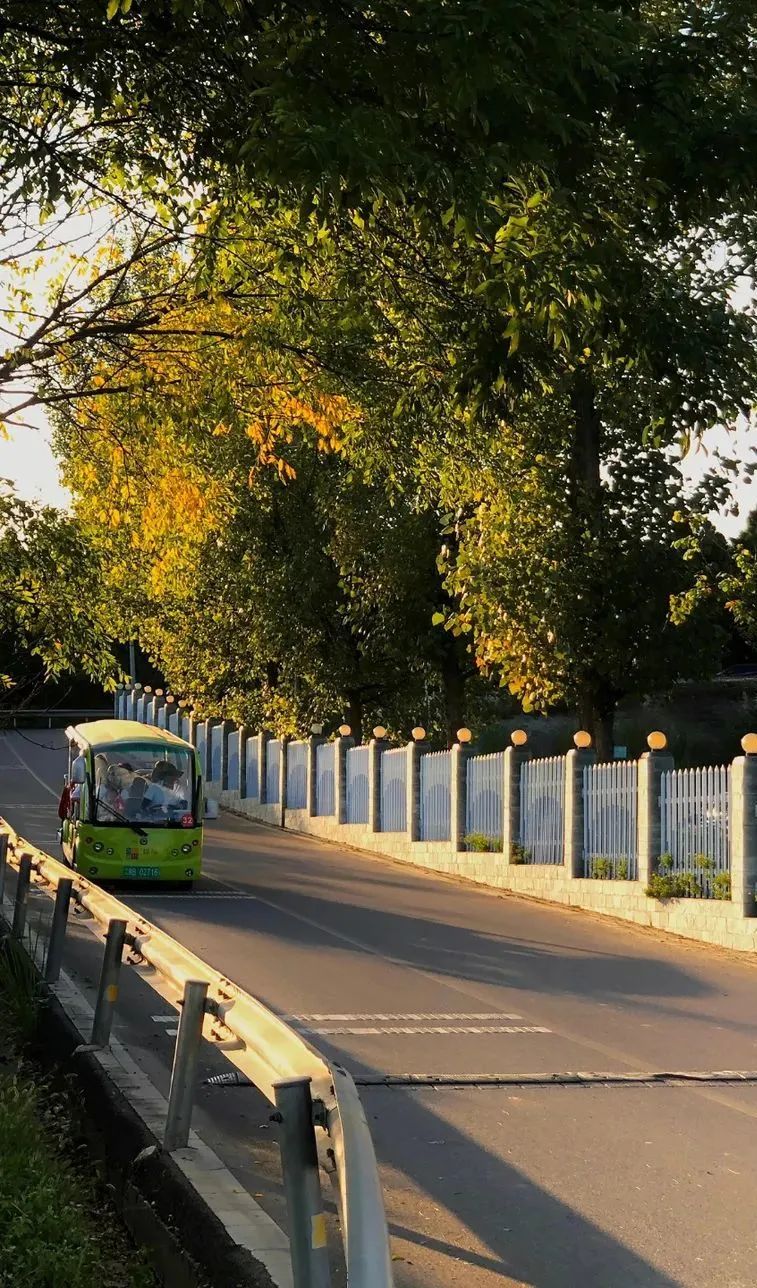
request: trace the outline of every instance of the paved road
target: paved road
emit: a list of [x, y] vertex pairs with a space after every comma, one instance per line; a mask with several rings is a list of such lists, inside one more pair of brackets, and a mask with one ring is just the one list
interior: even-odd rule
[[[749, 961], [587, 916], [471, 889], [433, 875], [226, 816], [208, 827], [205, 882], [192, 896], [130, 888], [126, 900], [300, 1027], [367, 1083], [385, 1074], [508, 1075], [533, 1072], [757, 1069], [757, 972]], [[757, 1278], [757, 1086], [472, 1086], [444, 1087], [364, 1086], [362, 1091], [383, 1173], [399, 1288], [489, 1288], [493, 1284], [559, 1288], [623, 1288], [627, 1285], [752, 1288]], [[199, 1128], [274, 1216], [284, 1221], [275, 1147], [263, 1107], [251, 1091], [205, 1091], [200, 1101]], [[0, 735], [0, 811], [34, 842], [51, 850], [62, 755], [37, 744], [62, 743], [61, 734]], [[171, 1055], [170, 1023], [134, 979], [126, 991], [121, 1031], [159, 1084], [164, 1085]], [[86, 974], [84, 935], [71, 936], [78, 971]], [[205, 1069], [220, 1067], [218, 1053], [209, 1050]]]

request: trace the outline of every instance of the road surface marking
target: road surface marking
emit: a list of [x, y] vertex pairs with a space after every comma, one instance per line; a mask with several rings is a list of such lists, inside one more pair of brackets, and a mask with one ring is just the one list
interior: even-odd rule
[[177, 1017], [175, 1013], [170, 1015], [156, 1016], [151, 1017], [152, 1021], [157, 1024], [171, 1024], [175, 1022]]
[[8, 742], [8, 746], [20, 765], [44, 788], [44, 790], [57, 799], [61, 793], [58, 790], [51, 788], [31, 767], [18, 751], [12, 742]]
[[164, 892], [144, 893], [140, 891], [130, 891], [135, 900], [143, 901], [178, 900], [182, 902], [189, 900], [210, 899], [243, 900], [254, 900], [257, 896], [241, 892], [183, 892], [179, 891], [173, 892]]
[[475, 1035], [500, 1034], [551, 1033], [548, 1028], [541, 1026], [490, 1025], [412, 1025], [402, 1026], [396, 1025], [356, 1027], [312, 1027], [301, 1024], [297, 1026], [303, 1032], [320, 1036], [353, 1035], [438, 1035], [442, 1036], [461, 1034]]
[[748, 1070], [692, 1071], [656, 1070], [641, 1072], [582, 1072], [483, 1074], [445, 1074], [411, 1073], [396, 1075], [355, 1075], [355, 1085], [364, 1087], [401, 1086], [465, 1087], [550, 1086], [610, 1086], [697, 1085], [717, 1083], [731, 1083], [754, 1084], [757, 1080], [757, 1071]]
[[500, 1012], [488, 1013], [368, 1013], [312, 1014], [294, 1013], [284, 1018], [295, 1021], [333, 1023], [380, 1021], [500, 1021], [522, 1019], [522, 1015]]

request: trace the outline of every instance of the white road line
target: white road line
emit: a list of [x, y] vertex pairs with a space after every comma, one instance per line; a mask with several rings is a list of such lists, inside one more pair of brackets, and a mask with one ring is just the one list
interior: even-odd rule
[[346, 1035], [361, 1036], [406, 1035], [456, 1035], [517, 1034], [538, 1033], [547, 1034], [552, 1031], [543, 1026], [485, 1025], [478, 1026], [468, 1025], [434, 1025], [380, 1026], [314, 1027], [299, 1025], [300, 1030], [306, 1033], [319, 1036], [331, 1036]]
[[55, 798], [59, 798], [60, 792], [50, 787], [31, 767], [18, 751], [12, 742], [8, 742], [8, 746], [12, 753], [24, 769], [51, 795]]
[[501, 1012], [491, 1013], [405, 1013], [315, 1014], [295, 1013], [285, 1018], [307, 1022], [336, 1023], [370, 1021], [482, 1021], [520, 1020], [522, 1015]]
[[193, 901], [207, 899], [245, 900], [254, 900], [256, 896], [244, 893], [210, 892], [149, 892], [133, 891], [134, 900], [145, 901], [161, 901], [170, 900], [184, 902], [188, 900]]
[[175, 1013], [170, 1015], [154, 1016], [151, 1017], [152, 1021], [157, 1024], [170, 1024], [175, 1023], [177, 1017]]

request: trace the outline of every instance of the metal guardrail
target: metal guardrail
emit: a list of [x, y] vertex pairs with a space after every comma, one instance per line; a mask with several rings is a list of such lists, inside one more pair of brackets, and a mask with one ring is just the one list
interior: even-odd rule
[[188, 1144], [197, 1059], [204, 1026], [209, 1040], [224, 1044], [225, 1054], [276, 1107], [290, 1225], [290, 1246], [296, 1288], [324, 1288], [331, 1283], [316, 1151], [319, 1144], [323, 1165], [334, 1183], [340, 1215], [348, 1282], [355, 1288], [392, 1288], [393, 1277], [381, 1187], [371, 1135], [352, 1075], [336, 1063], [330, 1063], [276, 1014], [119, 900], [27, 842], [0, 817], [0, 904], [4, 893], [7, 864], [18, 873], [14, 893], [12, 935], [20, 941], [24, 937], [29, 890], [33, 885], [55, 898], [44, 962], [44, 979], [51, 985], [59, 979], [70, 903], [86, 911], [105, 932], [105, 945], [92, 1034], [92, 1045], [107, 1045], [118, 998], [118, 982], [124, 948], [129, 948], [128, 965], [148, 965], [182, 996], [163, 1146], [170, 1151]]
[[47, 728], [52, 728], [52, 721], [60, 719], [69, 722], [73, 719], [88, 720], [112, 717], [114, 707], [105, 705], [97, 708], [74, 707], [70, 708], [58, 708], [54, 707], [44, 708], [0, 707], [0, 727], [16, 727], [19, 720], [30, 721], [37, 723], [41, 720], [47, 721]]

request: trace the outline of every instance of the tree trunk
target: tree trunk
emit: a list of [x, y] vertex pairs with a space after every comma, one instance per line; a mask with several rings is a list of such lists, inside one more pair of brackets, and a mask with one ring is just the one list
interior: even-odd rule
[[357, 744], [362, 742], [364, 715], [362, 696], [355, 690], [347, 692], [347, 723], [350, 725], [352, 736]]
[[578, 710], [580, 727], [590, 733], [599, 763], [612, 762], [614, 749], [614, 726], [616, 701], [608, 696], [599, 697], [595, 692], [587, 692], [579, 699]]
[[441, 675], [443, 691], [444, 715], [448, 746], [452, 746], [457, 740], [457, 730], [463, 726], [465, 707], [465, 676], [458, 657], [454, 648], [450, 648], [444, 655], [441, 665]]

